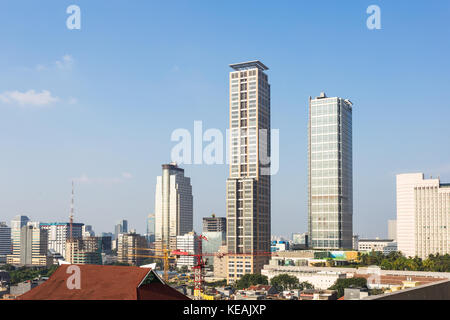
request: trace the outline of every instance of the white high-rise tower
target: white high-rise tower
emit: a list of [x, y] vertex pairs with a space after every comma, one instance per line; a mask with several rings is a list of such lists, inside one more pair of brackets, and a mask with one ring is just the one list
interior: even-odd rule
[[157, 248], [166, 248], [172, 250], [176, 250], [176, 237], [193, 231], [193, 203], [192, 188], [190, 178], [184, 176], [184, 169], [178, 167], [176, 163], [162, 164], [162, 176], [157, 177], [155, 200], [155, 244]]

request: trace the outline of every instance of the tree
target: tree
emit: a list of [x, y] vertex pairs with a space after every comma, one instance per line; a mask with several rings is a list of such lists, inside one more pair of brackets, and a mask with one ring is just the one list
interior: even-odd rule
[[249, 287], [253, 285], [267, 285], [268, 283], [268, 279], [266, 276], [258, 274], [247, 274], [245, 275], [244, 275], [237, 281], [235, 285], [237, 289], [244, 289]]
[[314, 289], [314, 286], [310, 283], [306, 281], [302, 281], [304, 282], [299, 283], [299, 288], [297, 289], [303, 290], [310, 289]]
[[298, 288], [299, 284], [299, 281], [297, 277], [289, 275], [290, 274], [280, 274], [280, 275], [273, 277], [270, 282], [272, 286], [274, 286], [278, 291], [282, 291], [291, 289]]
[[180, 272], [181, 273], [187, 273], [189, 271], [189, 267], [187, 265], [183, 265], [182, 267], [181, 265]]
[[329, 290], [337, 290], [337, 294], [338, 298], [342, 297], [344, 294], [344, 289], [347, 288], [354, 287], [367, 288], [367, 280], [364, 278], [346, 278], [342, 279], [337, 279], [333, 286], [330, 287]]

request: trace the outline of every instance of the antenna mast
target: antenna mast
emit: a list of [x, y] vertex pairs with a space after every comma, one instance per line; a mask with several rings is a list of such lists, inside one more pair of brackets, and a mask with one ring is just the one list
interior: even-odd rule
[[72, 179], [72, 187], [71, 202], [71, 206], [69, 218], [69, 225], [70, 223], [69, 230], [69, 237], [71, 241], [73, 238], [73, 224], [74, 206], [74, 182]]

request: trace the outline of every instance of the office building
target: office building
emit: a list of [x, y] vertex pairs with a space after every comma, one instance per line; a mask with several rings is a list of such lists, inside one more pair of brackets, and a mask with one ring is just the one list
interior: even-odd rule
[[308, 215], [310, 246], [319, 249], [352, 249], [352, 230], [353, 202], [352, 179], [352, 103], [348, 100], [337, 97], [329, 98], [322, 92], [319, 97], [309, 100], [308, 149]]
[[12, 251], [12, 255], [19, 256], [20, 254], [20, 247], [21, 231], [22, 227], [27, 225], [27, 224], [30, 220], [27, 216], [23, 215], [16, 215], [12, 221], [11, 219], [11, 233]]
[[146, 255], [149, 255], [149, 251], [146, 250], [147, 246], [147, 241], [145, 237], [141, 235], [134, 232], [128, 233], [121, 233], [118, 238], [117, 245], [117, 254], [118, 262], [122, 263], [126, 263], [130, 265], [139, 266], [143, 264], [144, 260], [146, 260]]
[[352, 240], [352, 249], [354, 250], [358, 250], [359, 242], [359, 235], [353, 235]]
[[388, 220], [388, 239], [391, 239], [395, 241], [397, 240], [397, 220]]
[[226, 232], [226, 218], [224, 217], [218, 217], [214, 214], [213, 213], [211, 217], [204, 217], [203, 220], [203, 232]]
[[[62, 222], [55, 222], [53, 223], [40, 223], [39, 227], [42, 229], [47, 231], [48, 235], [47, 243], [48, 249], [60, 254], [61, 256], [65, 257], [66, 242], [70, 237], [70, 223]], [[72, 223], [72, 237], [75, 239], [82, 239], [82, 232], [84, 225], [83, 223]]]
[[[27, 221], [26, 225], [22, 226], [18, 235], [15, 229], [15, 237], [19, 237], [19, 244], [13, 248], [13, 254], [7, 256], [7, 263], [15, 265], [40, 266], [49, 266], [53, 261], [48, 255], [47, 239], [48, 235], [47, 230], [39, 229], [39, 222], [33, 222]], [[15, 228], [18, 227], [16, 223]], [[15, 222], [19, 222], [17, 219]], [[17, 238], [13, 240], [17, 240]]]
[[66, 242], [65, 258], [66, 262], [73, 264], [93, 264], [102, 265], [102, 238], [98, 237], [85, 237], [82, 239], [68, 239]]
[[207, 240], [202, 239], [202, 252], [209, 255], [204, 257], [205, 263], [208, 265], [214, 265], [214, 259], [217, 259], [213, 254], [217, 253], [222, 246], [226, 245], [226, 234], [225, 230], [220, 232], [203, 232], [202, 234]]
[[95, 233], [91, 225], [83, 225], [82, 230], [82, 237], [94, 237], [95, 235]]
[[117, 239], [119, 234], [122, 233], [127, 233], [128, 231], [128, 221], [126, 220], [122, 220], [117, 224], [115, 226], [115, 239]]
[[398, 250], [402, 252], [405, 256], [417, 256], [424, 259], [431, 254], [440, 254], [442, 255], [450, 253], [450, 184], [445, 184], [441, 183], [439, 178], [435, 178], [425, 179], [423, 173], [412, 173], [410, 174], [399, 174], [396, 176], [397, 208], [397, 234]]
[[226, 187], [227, 197], [227, 243], [229, 255], [227, 281], [235, 282], [245, 274], [258, 273], [268, 261], [268, 257], [262, 252], [270, 252], [271, 218], [271, 188], [270, 165], [271, 148], [270, 143], [270, 86], [266, 72], [267, 68], [260, 60], [229, 65], [233, 70], [229, 74], [230, 86], [230, 157], [229, 176]]
[[148, 243], [152, 243], [155, 242], [155, 214], [152, 213], [148, 215], [147, 220], [147, 230], [146, 235]]
[[12, 252], [11, 232], [11, 228], [6, 225], [6, 222], [0, 222], [0, 263], [6, 263], [6, 256], [11, 254]]
[[190, 178], [184, 175], [184, 169], [178, 167], [176, 163], [162, 164], [162, 175], [157, 177], [156, 191], [155, 196], [155, 240], [157, 249], [166, 248], [172, 250], [176, 249], [176, 244], [177, 236], [183, 235], [193, 230], [193, 203], [192, 188]]
[[195, 255], [200, 253], [198, 249], [199, 249], [199, 245], [198, 241], [202, 241], [198, 237], [193, 231], [183, 235], [177, 236], [176, 241], [176, 246], [177, 251], [186, 252], [191, 255], [180, 255], [175, 265], [179, 268], [183, 266], [186, 266], [190, 268], [194, 267], [197, 263], [198, 259]]
[[398, 251], [397, 244], [396, 242], [390, 239], [359, 239], [358, 242], [358, 246], [357, 250], [361, 252], [380, 252], [386, 255], [390, 254], [389, 253]]

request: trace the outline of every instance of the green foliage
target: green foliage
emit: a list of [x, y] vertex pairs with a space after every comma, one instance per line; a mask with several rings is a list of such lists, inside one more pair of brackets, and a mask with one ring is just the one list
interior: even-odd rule
[[267, 285], [268, 283], [268, 279], [266, 276], [258, 274], [246, 274], [241, 277], [236, 283], [236, 288], [240, 290], [240, 289], [244, 289], [249, 287], [253, 285], [260, 285], [258, 284]]
[[53, 265], [49, 268], [35, 267], [21, 267], [17, 268], [13, 267], [8, 267], [9, 274], [11, 279], [11, 284], [13, 285], [24, 281], [31, 280], [41, 277], [50, 277], [53, 273], [58, 267], [57, 265]]
[[427, 259], [423, 260], [417, 257], [412, 258], [412, 257], [407, 258], [399, 252], [392, 252], [387, 255], [384, 255], [380, 252], [373, 252], [366, 254], [362, 253], [358, 253], [358, 263], [354, 265], [357, 267], [373, 265], [380, 266], [384, 270], [396, 270], [419, 271], [444, 272], [450, 272], [450, 254], [442, 255], [437, 254], [435, 255], [430, 255]]
[[149, 264], [156, 263], [156, 269], [162, 270], [163, 268], [163, 260], [160, 258], [147, 258], [139, 265], [144, 265]]
[[329, 290], [337, 290], [337, 294], [338, 298], [342, 297], [344, 294], [344, 289], [346, 288], [355, 287], [366, 288], [367, 286], [367, 280], [364, 278], [346, 278], [344, 279], [337, 279], [333, 286], [330, 287]]
[[220, 280], [212, 282], [208, 282], [207, 281], [206, 286], [211, 287], [223, 287], [227, 285], [227, 281], [225, 278], [224, 280]]
[[298, 289], [302, 290], [307, 289], [312, 289], [313, 287], [309, 282], [305, 282], [299, 283], [299, 281], [297, 277], [289, 275], [290, 274], [280, 274], [280, 275], [273, 277], [270, 282], [272, 286], [273, 286], [279, 291], [281, 291], [293, 289]]
[[107, 265], [116, 266], [130, 266], [130, 264], [121, 262], [114, 262]]

